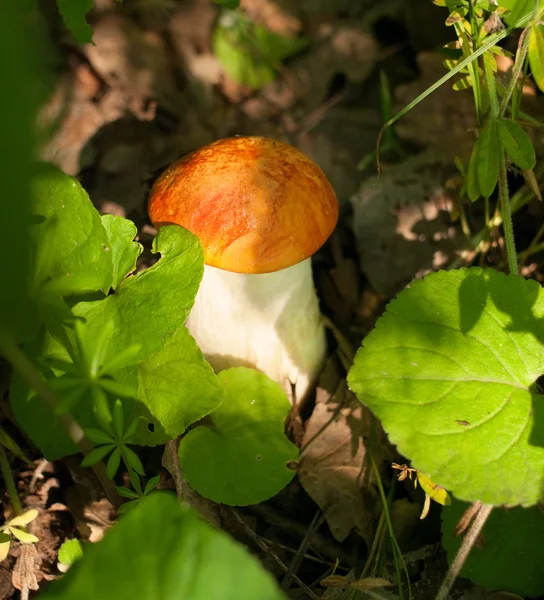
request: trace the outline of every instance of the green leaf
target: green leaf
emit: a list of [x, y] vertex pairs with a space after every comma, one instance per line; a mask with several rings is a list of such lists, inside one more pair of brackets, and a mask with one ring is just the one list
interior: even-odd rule
[[239, 13], [226, 13], [219, 20], [212, 37], [212, 45], [213, 51], [227, 74], [238, 83], [256, 89], [261, 88], [275, 79], [277, 66], [280, 61], [299, 52], [308, 45], [308, 40], [303, 38], [289, 38], [274, 34], [261, 25], [255, 24]]
[[481, 195], [478, 180], [477, 170], [479, 161], [478, 158], [479, 146], [477, 142], [476, 142], [473, 148], [469, 162], [466, 177], [466, 189], [468, 198], [473, 202], [477, 201]]
[[112, 452], [107, 462], [106, 469], [108, 477], [113, 480], [120, 466], [121, 458], [121, 452], [120, 448], [116, 447]]
[[520, 125], [508, 119], [499, 119], [498, 124], [499, 135], [504, 149], [512, 161], [523, 170], [527, 171], [533, 169], [536, 164], [535, 150], [529, 137]]
[[[161, 259], [150, 268], [125, 280], [115, 293], [101, 300], [77, 303], [73, 310], [78, 316], [86, 319], [86, 337], [96, 340], [107, 323], [112, 323], [114, 331], [106, 359], [105, 370], [110, 356], [114, 357], [137, 345], [139, 350], [130, 354], [132, 365], [112, 373], [116, 380], [132, 389], [143, 388], [139, 400], [124, 399], [125, 414], [130, 421], [140, 416], [153, 421], [155, 430], [153, 434], [142, 425], [136, 442], [154, 444], [162, 443], [181, 433], [192, 419], [199, 419], [215, 407], [219, 401], [207, 397], [200, 401], [196, 395], [202, 392], [212, 395], [215, 377], [209, 366], [204, 363], [201, 352], [185, 330], [184, 324], [195, 297], [203, 272], [203, 253], [198, 239], [183, 228], [176, 226], [166, 226], [161, 228], [154, 242], [154, 252], [161, 251]], [[12, 409], [18, 422], [50, 461], [78, 451], [41, 401], [19, 379], [15, 377], [10, 395]], [[189, 372], [194, 368], [199, 377], [206, 376], [209, 381], [207, 387], [196, 379], [188, 389], [172, 389], [166, 392], [166, 385], [157, 391], [142, 385], [136, 365], [141, 361], [143, 370], [148, 359], [160, 367], [160, 354], [164, 352], [168, 361], [181, 357]], [[87, 394], [88, 382], [80, 380], [86, 396], [75, 406], [73, 415], [84, 428], [96, 426], [96, 418]], [[65, 350], [53, 339], [45, 350], [34, 348], [35, 355], [53, 355], [58, 358]], [[189, 404], [194, 398], [197, 406], [204, 406], [204, 413]], [[188, 402], [179, 401], [187, 394]], [[190, 419], [184, 414], [187, 409], [190, 414]], [[178, 343], [177, 351], [171, 346]]]
[[281, 386], [260, 372], [242, 367], [222, 371], [218, 376], [224, 390], [224, 400], [220, 407], [213, 413], [211, 426], [201, 426], [189, 431], [179, 444], [180, 465], [190, 486], [202, 495], [217, 502], [234, 505], [256, 504], [273, 496], [289, 483], [295, 474], [286, 465], [298, 458], [298, 450], [286, 437], [284, 432], [285, 422], [291, 406]]
[[11, 542], [11, 537], [7, 534], [0, 532], [0, 562], [6, 559], [9, 553]]
[[0, 203], [0, 220], [3, 232], [0, 236], [0, 256], [5, 257], [2, 266], [0, 280], [0, 333], [10, 334], [14, 342], [27, 341], [34, 338], [39, 328], [38, 313], [35, 306], [35, 298], [29, 295], [27, 287], [32, 270], [30, 249], [31, 243], [31, 182], [33, 178], [35, 146], [37, 134], [36, 120], [38, 107], [51, 94], [47, 89], [53, 82], [44, 66], [50, 61], [49, 48], [44, 39], [43, 20], [36, 18], [26, 18], [21, 15], [20, 2], [0, 2], [0, 20], [2, 27], [0, 38], [0, 71], [2, 75], [2, 89], [11, 91], [0, 95], [0, 180], [2, 184], [2, 199]]
[[478, 147], [477, 154], [478, 160], [476, 166], [476, 172], [479, 188], [481, 193], [485, 198], [489, 198], [493, 192], [497, 184], [499, 171], [499, 166], [501, 147], [499, 141], [497, 123], [495, 119], [490, 119], [483, 128], [476, 143]]
[[[222, 402], [222, 390], [218, 379], [186, 328], [182, 326], [171, 341], [150, 358], [139, 363], [138, 368], [139, 389], [138, 394], [153, 416], [161, 425], [169, 438], [173, 438], [185, 431], [188, 426], [215, 410]], [[148, 441], [146, 433], [142, 431], [137, 438], [140, 443]]]
[[41, 594], [42, 600], [95, 600], [99, 598], [114, 598], [118, 600], [156, 600], [161, 597], [170, 600], [286, 600], [272, 577], [245, 548], [211, 526], [185, 506], [180, 506], [174, 497], [162, 491], [144, 499], [105, 534], [103, 541], [87, 546], [83, 559], [77, 562], [62, 579], [51, 582]]
[[528, 57], [532, 75], [535, 82], [541, 91], [544, 91], [544, 25], [533, 25], [529, 32], [529, 42]]
[[125, 460], [127, 467], [130, 467], [138, 474], [143, 476], [145, 472], [142, 464], [140, 459], [136, 453], [129, 447], [125, 445], [122, 450], [122, 454]]
[[234, 10], [234, 9], [238, 8], [240, 1], [241, 0], [213, 0], [214, 3], [222, 7], [222, 8]]
[[535, 383], [542, 372], [544, 361], [544, 292], [536, 282], [490, 270], [473, 268], [432, 274], [421, 281], [415, 281], [392, 301], [358, 352], [348, 376], [348, 385], [382, 422], [391, 440], [402, 454], [410, 458], [414, 466], [461, 499], [499, 505], [532, 505], [544, 499], [544, 401]]
[[144, 492], [144, 495], [147, 495], [157, 487], [160, 481], [160, 476], [156, 476], [152, 478], [146, 483], [146, 484]]
[[130, 499], [139, 499], [139, 497], [137, 493], [130, 489], [123, 487], [121, 487], [117, 486], [116, 489], [117, 493], [122, 497]]
[[112, 252], [112, 260], [113, 270], [112, 287], [115, 291], [127, 275], [136, 269], [136, 262], [143, 249], [142, 245], [134, 240], [137, 233], [137, 229], [133, 222], [120, 216], [104, 215], [101, 218], [109, 240]]
[[532, 13], [534, 6], [534, 0], [499, 0], [498, 5], [503, 8], [509, 9], [512, 12], [504, 17], [504, 21], [510, 26], [514, 25], [522, 17], [527, 14]]
[[[528, 509], [518, 507], [507, 510], [494, 509], [484, 526], [482, 534], [485, 541], [483, 547], [471, 551], [460, 575], [491, 591], [510, 592], [525, 597], [538, 597], [544, 595], [544, 548], [542, 544], [544, 537], [544, 516], [539, 506]], [[469, 505], [455, 500], [451, 506], [442, 510], [442, 543], [448, 554], [448, 560], [451, 564], [461, 543], [461, 537], [453, 537], [454, 528]]]
[[111, 444], [115, 443], [114, 438], [108, 433], [100, 429], [94, 428], [87, 428], [84, 430], [86, 435], [93, 444]]
[[8, 525], [17, 527], [18, 526], [25, 526], [27, 525], [37, 518], [38, 514], [39, 514], [37, 509], [29, 509], [22, 514], [14, 517], [8, 521]]
[[9, 530], [12, 535], [23, 544], [30, 544], [38, 542], [39, 538], [34, 535], [15, 527], [9, 526]]
[[80, 44], [84, 44], [92, 42], [93, 31], [85, 19], [86, 14], [93, 8], [93, 0], [57, 0], [57, 4], [65, 25], [71, 32], [76, 40]]
[[203, 253], [198, 239], [183, 228], [173, 225], [162, 227], [154, 241], [153, 252], [161, 252], [161, 259], [150, 268], [126, 280], [115, 293], [102, 300], [78, 303], [74, 308], [74, 314], [86, 318], [89, 336], [97, 335], [111, 319], [116, 334], [112, 340], [109, 352], [113, 355], [134, 344], [140, 344], [140, 351], [133, 359], [133, 364], [152, 355], [163, 347], [184, 324], [189, 311], [193, 304], [203, 272]]
[[61, 546], [59, 550], [58, 557], [59, 562], [65, 565], [71, 565], [83, 557], [83, 551], [82, 546], [79, 540], [74, 538], [65, 541]]
[[33, 239], [37, 254], [35, 279], [38, 284], [50, 277], [60, 281], [65, 280], [69, 284], [72, 278], [82, 282], [79, 291], [84, 292], [99, 290], [107, 292], [112, 282], [112, 267], [111, 246], [99, 215], [86, 193], [77, 180], [49, 164], [41, 164], [32, 182], [33, 188], [33, 213], [43, 218], [43, 222], [32, 227]]
[[97, 463], [101, 460], [110, 452], [115, 448], [115, 444], [107, 444], [94, 448], [82, 461], [80, 466], [87, 467], [91, 466]]

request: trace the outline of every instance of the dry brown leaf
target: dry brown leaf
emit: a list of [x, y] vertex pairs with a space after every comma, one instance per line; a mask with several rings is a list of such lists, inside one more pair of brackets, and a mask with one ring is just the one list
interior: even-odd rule
[[366, 180], [351, 199], [354, 214], [353, 226], [360, 258], [360, 266], [376, 293], [392, 297], [414, 278], [443, 267], [460, 250], [467, 247], [467, 242], [459, 227], [452, 223], [450, 215], [452, 200], [444, 190], [444, 185], [451, 173], [451, 164], [433, 151], [429, 150], [409, 158], [398, 164], [385, 167], [380, 177], [376, 176]]
[[39, 590], [37, 574], [41, 565], [41, 560], [35, 547], [34, 544], [21, 544], [20, 548], [20, 552], [15, 564], [12, 575], [12, 584], [19, 590]]
[[[336, 394], [332, 396], [322, 388], [318, 388], [316, 406], [307, 424], [298, 469], [298, 474], [301, 485], [323, 511], [331, 532], [340, 543], [348, 536], [354, 527], [368, 544], [372, 542], [376, 520], [381, 504], [372, 483], [374, 479], [370, 471], [369, 465], [365, 464], [366, 440], [370, 432], [371, 415], [353, 396], [347, 389], [346, 384], [342, 382]], [[375, 447], [374, 452], [379, 464], [380, 449]]]
[[320, 584], [324, 587], [333, 587], [360, 591], [371, 590], [378, 588], [388, 587], [392, 586], [392, 583], [385, 579], [378, 577], [370, 577], [362, 579], [358, 579], [348, 576], [331, 575], [321, 580]]
[[[397, 132], [403, 138], [411, 141], [419, 146], [423, 145], [432, 149], [434, 153], [451, 162], [456, 155], [464, 159], [468, 158], [474, 144], [477, 125], [475, 116], [473, 96], [469, 89], [457, 92], [452, 89], [452, 81], [449, 81], [407, 113], [395, 126]], [[395, 89], [396, 111], [404, 107], [447, 73], [442, 57], [436, 53], [422, 52], [416, 57], [421, 76], [416, 80]]]

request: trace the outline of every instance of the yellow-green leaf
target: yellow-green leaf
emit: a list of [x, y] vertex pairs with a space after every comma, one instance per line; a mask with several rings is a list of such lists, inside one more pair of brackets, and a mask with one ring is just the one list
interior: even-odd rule
[[451, 500], [449, 494], [444, 488], [439, 485], [434, 483], [431, 478], [417, 470], [417, 478], [418, 482], [425, 493], [438, 503], [442, 505], [447, 505], [451, 504]]
[[38, 516], [38, 510], [34, 509], [29, 509], [31, 510], [26, 511], [22, 514], [15, 517], [9, 520], [8, 524], [10, 527], [15, 526], [15, 527], [28, 525], [31, 522]]
[[530, 34], [528, 54], [531, 71], [534, 80], [541, 91], [544, 91], [544, 25], [536, 25], [530, 28]]
[[21, 543], [26, 544], [30, 544], [39, 541], [36, 536], [15, 527], [8, 527], [11, 534], [18, 539]]

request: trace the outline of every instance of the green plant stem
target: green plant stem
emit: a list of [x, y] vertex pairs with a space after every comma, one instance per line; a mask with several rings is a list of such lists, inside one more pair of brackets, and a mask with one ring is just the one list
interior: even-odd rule
[[[473, 85], [472, 85], [477, 123], [480, 128], [482, 124], [482, 112], [483, 107], [480, 78], [479, 73], [479, 60], [477, 57], [475, 61], [468, 66]], [[473, 5], [472, 0], [469, 4], [469, 16], [472, 38], [472, 51], [477, 51], [479, 39], [478, 32], [479, 28], [475, 20]], [[463, 36], [463, 40], [467, 37], [465, 31], [459, 23], [455, 25], [457, 37]], [[471, 55], [469, 43], [467, 39], [467, 49], [463, 48], [465, 56]]]
[[[10, 337], [0, 330], [0, 350], [5, 357], [19, 373], [30, 387], [35, 390], [38, 395], [53, 413], [61, 402], [25, 354]], [[85, 456], [92, 452], [93, 447], [78, 422], [68, 413], [58, 414], [58, 420], [71, 440]], [[114, 482], [108, 478], [104, 464], [100, 461], [92, 467], [109, 500], [116, 509], [120, 507], [122, 502], [115, 489]]]
[[508, 265], [510, 274], [518, 274], [518, 266], [513, 229], [512, 215], [508, 190], [506, 162], [506, 157], [504, 151], [501, 151], [499, 166], [499, 175], [498, 182], [500, 206], [503, 224], [503, 228], [507, 254]]
[[513, 67], [509, 84], [500, 106], [499, 111], [499, 116], [503, 118], [513, 93], [518, 83], [520, 74], [525, 64], [528, 50], [530, 37], [528, 29], [525, 29], [520, 36], [515, 62]]
[[375, 475], [378, 488], [384, 511], [386, 523], [392, 546], [393, 556], [398, 586], [400, 600], [404, 599], [402, 587], [399, 560], [401, 561], [408, 585], [408, 590], [409, 600], [412, 599], [411, 589], [409, 576], [405, 562], [395, 537], [391, 518], [388, 507], [388, 503], [382, 483], [380, 473], [373, 456], [370, 454], [371, 465]]
[[19, 498], [11, 469], [4, 447], [0, 445], [0, 468], [11, 502], [15, 515], [21, 515], [23, 512], [22, 506]]

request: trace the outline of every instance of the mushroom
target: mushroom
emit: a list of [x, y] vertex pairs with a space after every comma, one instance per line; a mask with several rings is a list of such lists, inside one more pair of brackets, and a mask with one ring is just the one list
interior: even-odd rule
[[282, 385], [290, 398], [304, 399], [315, 381], [325, 357], [326, 341], [312, 275], [311, 257], [331, 235], [338, 218], [338, 204], [334, 191], [321, 169], [300, 151], [286, 143], [261, 137], [233, 137], [212, 143], [178, 160], [159, 177], [152, 188], [149, 201], [149, 216], [155, 227], [176, 223], [196, 235], [203, 246], [205, 259], [204, 276], [186, 325], [215, 371], [235, 366], [249, 366], [260, 370]]

